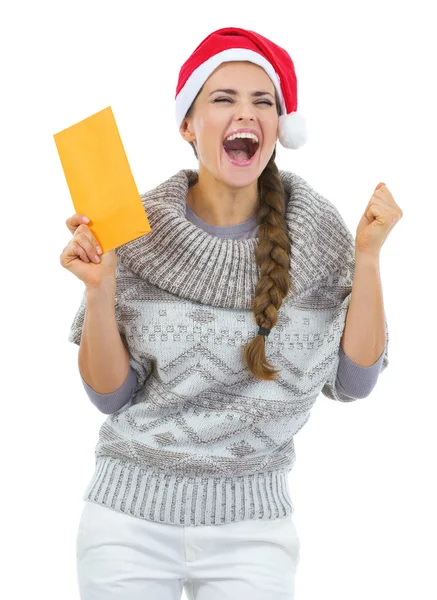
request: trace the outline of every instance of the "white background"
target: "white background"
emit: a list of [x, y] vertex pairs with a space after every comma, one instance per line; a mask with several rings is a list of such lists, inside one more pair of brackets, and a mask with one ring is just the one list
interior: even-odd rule
[[437, 599], [436, 566], [436, 346], [435, 250], [436, 236], [436, 41], [431, 0], [349, 2], [345, 1], [201, 2], [58, 1], [54, 2], [8, 2], [0, 10], [1, 90], [1, 298], [2, 334], [1, 505], [3, 558], [0, 595], [8, 600], [32, 597], [48, 600], [77, 599], [75, 545], [83, 492], [93, 472], [98, 429], [106, 417], [91, 404], [80, 381], [77, 363], [78, 347], [66, 340], [82, 295], [83, 284], [59, 264], [59, 256], [71, 236], [64, 222], [74, 211], [52, 134], [111, 105], [140, 194], [184, 168], [198, 167], [192, 150], [180, 137], [174, 118], [174, 94], [180, 66], [207, 34], [220, 27], [235, 26], [255, 30], [288, 50], [295, 64], [298, 81], [298, 110], [307, 118], [311, 139], [299, 151], [277, 147], [277, 166], [298, 173], [338, 207], [353, 234], [377, 183], [384, 180], [404, 214], [381, 249], [381, 271], [385, 308], [390, 332], [389, 365], [369, 397], [346, 405], [320, 396], [304, 429], [296, 437], [297, 462], [289, 477], [302, 555], [296, 579], [296, 600]]

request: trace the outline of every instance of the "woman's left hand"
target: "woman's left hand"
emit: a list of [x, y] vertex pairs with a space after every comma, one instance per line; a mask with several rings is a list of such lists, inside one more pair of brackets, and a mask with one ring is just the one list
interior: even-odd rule
[[377, 185], [357, 228], [355, 243], [355, 250], [361, 254], [366, 254], [378, 257], [382, 246], [391, 230], [402, 217], [404, 213], [396, 203], [392, 195], [385, 184], [382, 182]]

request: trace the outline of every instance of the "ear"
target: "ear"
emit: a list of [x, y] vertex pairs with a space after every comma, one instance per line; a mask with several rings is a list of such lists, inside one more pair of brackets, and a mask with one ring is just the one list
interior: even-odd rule
[[185, 141], [189, 142], [193, 142], [197, 139], [192, 129], [192, 126], [191, 119], [187, 117], [185, 117], [181, 125], [179, 130], [181, 135]]

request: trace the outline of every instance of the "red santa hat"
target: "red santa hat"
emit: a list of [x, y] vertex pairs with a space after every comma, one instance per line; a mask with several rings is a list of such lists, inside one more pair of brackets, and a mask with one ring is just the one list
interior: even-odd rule
[[278, 94], [281, 108], [281, 114], [279, 118], [279, 141], [286, 148], [296, 149], [304, 145], [308, 138], [307, 126], [304, 117], [297, 112], [297, 82], [293, 62], [287, 51], [255, 32], [239, 28], [223, 28], [213, 32], [203, 40], [183, 65], [180, 70], [176, 91], [176, 120], [179, 128], [184, 118], [196, 96], [208, 78], [221, 63], [236, 61], [247, 61], [258, 65], [263, 68], [272, 81]]

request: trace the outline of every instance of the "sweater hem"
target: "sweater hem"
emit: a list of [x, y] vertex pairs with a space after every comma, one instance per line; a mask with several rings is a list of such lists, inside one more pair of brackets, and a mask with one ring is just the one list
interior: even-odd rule
[[275, 520], [291, 516], [294, 512], [288, 485], [288, 472], [284, 470], [266, 471], [248, 475], [234, 476], [177, 475], [154, 471], [123, 460], [107, 456], [98, 456], [96, 460], [96, 468], [83, 496], [83, 500], [96, 503], [119, 512], [149, 521], [186, 526], [216, 525], [249, 520]]

